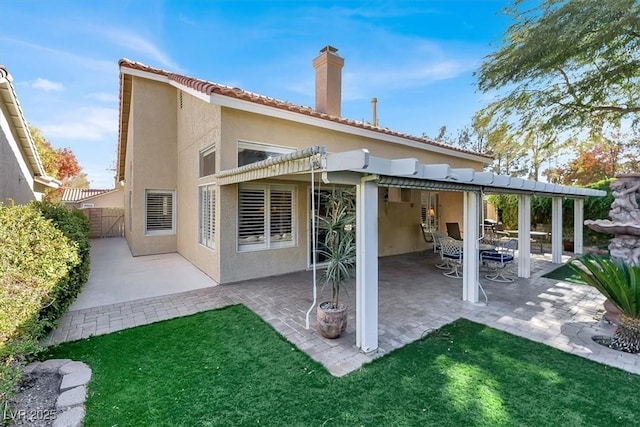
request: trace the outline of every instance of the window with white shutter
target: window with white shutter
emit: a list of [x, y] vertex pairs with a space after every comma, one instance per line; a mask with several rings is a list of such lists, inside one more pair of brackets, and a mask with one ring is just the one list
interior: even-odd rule
[[145, 229], [147, 235], [160, 234], [175, 234], [175, 228], [174, 191], [166, 190], [146, 190], [145, 195]]
[[252, 184], [239, 186], [238, 251], [245, 251], [295, 246], [295, 187], [276, 185], [257, 185]]
[[215, 185], [206, 185], [199, 187], [199, 243], [211, 249], [215, 249]]

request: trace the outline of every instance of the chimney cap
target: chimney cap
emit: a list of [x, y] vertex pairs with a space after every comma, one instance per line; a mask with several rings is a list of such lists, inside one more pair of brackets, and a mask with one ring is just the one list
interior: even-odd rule
[[331, 53], [335, 53], [339, 50], [338, 49], [330, 45], [328, 45], [324, 47], [320, 50], [320, 53], [327, 52], [327, 51]]

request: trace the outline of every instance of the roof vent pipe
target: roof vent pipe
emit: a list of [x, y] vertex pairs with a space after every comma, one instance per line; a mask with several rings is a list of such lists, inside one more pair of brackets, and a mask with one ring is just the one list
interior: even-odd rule
[[371, 99], [372, 107], [372, 122], [373, 126], [378, 126], [377, 111], [377, 97], [376, 99], [375, 97]]

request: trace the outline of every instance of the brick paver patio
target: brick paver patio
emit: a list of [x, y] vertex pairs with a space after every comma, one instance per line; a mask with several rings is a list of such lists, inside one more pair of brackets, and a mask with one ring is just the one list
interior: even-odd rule
[[461, 301], [462, 281], [445, 277], [433, 266], [438, 260], [432, 252], [422, 252], [405, 255], [381, 258], [379, 272], [379, 320], [380, 348], [372, 354], [364, 354], [355, 347], [355, 317], [354, 290], [344, 297], [350, 306], [349, 325], [345, 335], [335, 340], [322, 339], [315, 331], [315, 309], [310, 318], [311, 329], [305, 329], [305, 314], [312, 302], [312, 272], [302, 272], [226, 285], [216, 286], [184, 292], [71, 311], [64, 315], [57, 329], [52, 332], [46, 344], [65, 342], [234, 304], [245, 304], [296, 346], [321, 363], [334, 375], [344, 375], [375, 358], [415, 340], [434, 329], [462, 317], [540, 342], [583, 357], [635, 373], [640, 373], [640, 356], [612, 350], [592, 342], [591, 335], [611, 335], [613, 326], [601, 319], [604, 298], [593, 288], [548, 279], [540, 277], [558, 266], [550, 263], [550, 255], [532, 255], [532, 279], [519, 279], [510, 284], [490, 282], [483, 278], [481, 282], [488, 297], [488, 304], [472, 304]]

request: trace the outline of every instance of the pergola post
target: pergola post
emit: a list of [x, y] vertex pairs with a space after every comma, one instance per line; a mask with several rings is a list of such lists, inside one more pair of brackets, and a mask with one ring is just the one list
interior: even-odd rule
[[552, 197], [552, 233], [551, 237], [552, 249], [552, 263], [557, 264], [562, 263], [562, 223], [562, 197]]
[[463, 264], [463, 300], [476, 304], [479, 300], [479, 255], [478, 251], [479, 245], [479, 224], [481, 200], [481, 196], [479, 192], [466, 191], [463, 193], [464, 215], [464, 234], [463, 251], [464, 255]]
[[527, 194], [518, 195], [518, 277], [525, 278], [530, 278], [531, 274], [531, 240], [530, 236], [531, 218], [531, 196]]
[[378, 202], [378, 187], [376, 182], [369, 180], [365, 176], [356, 187], [356, 234], [357, 238], [356, 261], [356, 346], [366, 353], [378, 349]]
[[584, 254], [583, 224], [584, 220], [584, 199], [574, 199], [574, 254]]

